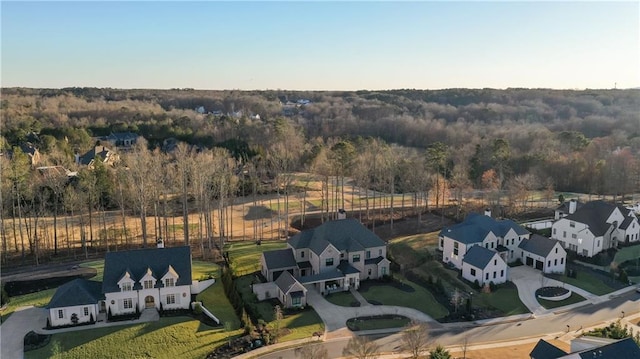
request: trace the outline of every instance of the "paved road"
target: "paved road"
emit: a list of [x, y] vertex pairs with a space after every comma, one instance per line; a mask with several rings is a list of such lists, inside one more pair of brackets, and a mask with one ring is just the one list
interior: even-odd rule
[[40, 329], [46, 326], [46, 322], [47, 310], [42, 308], [32, 307], [24, 307], [13, 313], [0, 327], [0, 358], [5, 359], [22, 359], [24, 355], [23, 349], [24, 337], [27, 333], [33, 330]]
[[[541, 337], [554, 334], [559, 335], [566, 333], [568, 323], [570, 331], [579, 333], [581, 327], [586, 328], [621, 316], [621, 310], [628, 314], [640, 312], [640, 294], [632, 291], [609, 301], [577, 307], [561, 313], [553, 313], [533, 319], [525, 320], [518, 322], [479, 326], [464, 323], [444, 324], [430, 332], [433, 341], [446, 346], [459, 345], [467, 338], [470, 345], [473, 344], [514, 340], [533, 337]], [[383, 352], [397, 352], [400, 341], [400, 334], [390, 334], [377, 339]], [[331, 358], [337, 358], [342, 356], [342, 351], [349, 338], [341, 338], [324, 342]], [[260, 358], [269, 359], [292, 359], [296, 357], [293, 349], [286, 349], [273, 353], [260, 355]]]

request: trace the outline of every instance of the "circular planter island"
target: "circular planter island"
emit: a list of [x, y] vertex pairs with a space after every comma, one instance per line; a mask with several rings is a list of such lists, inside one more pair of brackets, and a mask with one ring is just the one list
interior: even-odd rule
[[554, 286], [548, 286], [537, 289], [535, 293], [537, 298], [538, 298], [550, 301], [560, 301], [564, 300], [568, 298], [572, 295], [572, 291], [565, 288]]

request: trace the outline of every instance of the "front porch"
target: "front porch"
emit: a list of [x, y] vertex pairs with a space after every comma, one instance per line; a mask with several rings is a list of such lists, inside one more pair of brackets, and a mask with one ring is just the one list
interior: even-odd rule
[[323, 295], [325, 295], [336, 292], [347, 291], [351, 288], [358, 289], [359, 287], [359, 278], [357, 274], [344, 274], [337, 269], [331, 271], [320, 273], [315, 275], [300, 277], [299, 281], [309, 289], [314, 289]]

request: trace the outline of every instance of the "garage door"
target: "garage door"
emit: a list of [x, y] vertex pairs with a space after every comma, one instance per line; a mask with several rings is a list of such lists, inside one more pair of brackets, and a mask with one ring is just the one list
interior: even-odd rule
[[536, 260], [536, 269], [541, 270], [543, 270], [544, 263], [541, 261]]
[[527, 257], [526, 260], [526, 265], [532, 267], [533, 267], [533, 258], [529, 257]]

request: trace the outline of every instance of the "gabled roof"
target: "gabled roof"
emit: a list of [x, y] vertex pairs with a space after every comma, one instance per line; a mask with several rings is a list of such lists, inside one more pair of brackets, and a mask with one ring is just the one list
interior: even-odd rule
[[343, 219], [326, 222], [315, 228], [298, 233], [288, 240], [290, 246], [297, 249], [306, 248], [310, 248], [314, 253], [319, 254], [330, 244], [340, 251], [353, 252], [358, 251], [362, 251], [367, 248], [386, 246], [385, 242], [355, 219]]
[[482, 242], [490, 232], [499, 237], [503, 237], [512, 229], [519, 235], [525, 235], [531, 233], [510, 219], [496, 220], [488, 216], [474, 213], [467, 216], [463, 222], [449, 227], [444, 227], [439, 236], [446, 236], [462, 243], [468, 244]]
[[531, 359], [556, 359], [567, 355], [567, 353], [544, 340], [540, 339], [529, 355]]
[[94, 160], [97, 156], [100, 156], [103, 161], [107, 158], [107, 157], [112, 151], [106, 147], [104, 146], [96, 146], [90, 150], [79, 158], [79, 163], [83, 165], [89, 165], [93, 159]]
[[287, 271], [283, 271], [275, 281], [275, 283], [280, 289], [283, 293], [287, 294], [293, 288], [301, 286], [299, 282]]
[[[157, 274], [161, 273], [166, 274], [170, 266], [173, 268], [178, 276], [175, 286], [192, 285], [191, 260], [191, 254], [190, 247], [186, 246], [181, 247], [161, 248], [155, 248], [113, 252], [107, 252], [105, 258], [104, 273], [102, 291], [103, 293], [116, 292], [121, 291], [117, 284], [127, 270], [130, 272], [134, 280], [138, 280], [146, 274], [148, 269]], [[157, 277], [157, 285], [162, 285]]]
[[384, 260], [385, 258], [381, 256], [379, 256], [375, 258], [365, 259], [365, 265], [374, 264], [378, 264]]
[[589, 226], [589, 230], [596, 236], [602, 236], [608, 231], [611, 225], [605, 222], [616, 208], [616, 206], [605, 202], [601, 200], [595, 200], [597, 201], [592, 201], [585, 204], [574, 213], [565, 217], [565, 219], [585, 224]]
[[619, 228], [625, 230], [627, 229], [634, 220], [635, 218], [630, 216], [626, 216], [622, 223], [620, 224]]
[[[559, 211], [569, 214], [569, 206], [571, 201], [566, 201], [561, 204], [554, 210]], [[576, 206], [576, 210], [580, 208], [585, 204], [581, 202], [576, 200], [575, 199]]]
[[468, 249], [463, 259], [463, 263], [466, 263], [478, 268], [483, 269], [489, 264], [491, 260], [498, 253], [479, 245], [475, 245]]
[[130, 132], [115, 132], [117, 133], [112, 133], [109, 135], [105, 137], [105, 139], [110, 140], [118, 141], [118, 140], [122, 141], [127, 140], [134, 140], [138, 138], [139, 136], [138, 134]]
[[291, 248], [275, 250], [263, 252], [264, 260], [268, 270], [271, 270], [287, 268], [296, 267], [297, 265], [293, 252]]
[[581, 351], [578, 354], [581, 359], [591, 359], [595, 358], [600, 359], [635, 359], [640, 358], [640, 347], [634, 342], [633, 338], [629, 337], [603, 346]]
[[58, 308], [81, 305], [97, 304], [99, 300], [104, 299], [104, 296], [101, 291], [102, 283], [79, 278], [66, 283], [59, 287], [46, 307], [47, 309]]
[[306, 276], [300, 277], [300, 282], [305, 284], [314, 282], [330, 280], [343, 278], [346, 276], [339, 270], [333, 267], [333, 269], [313, 275]]
[[526, 251], [546, 258], [558, 242], [557, 240], [548, 238], [537, 234], [533, 234], [529, 239], [525, 239], [520, 243], [518, 247]]
[[360, 271], [354, 267], [346, 260], [341, 260], [339, 266], [338, 264], [337, 269], [341, 272], [346, 275], [349, 274], [353, 274], [360, 273]]

